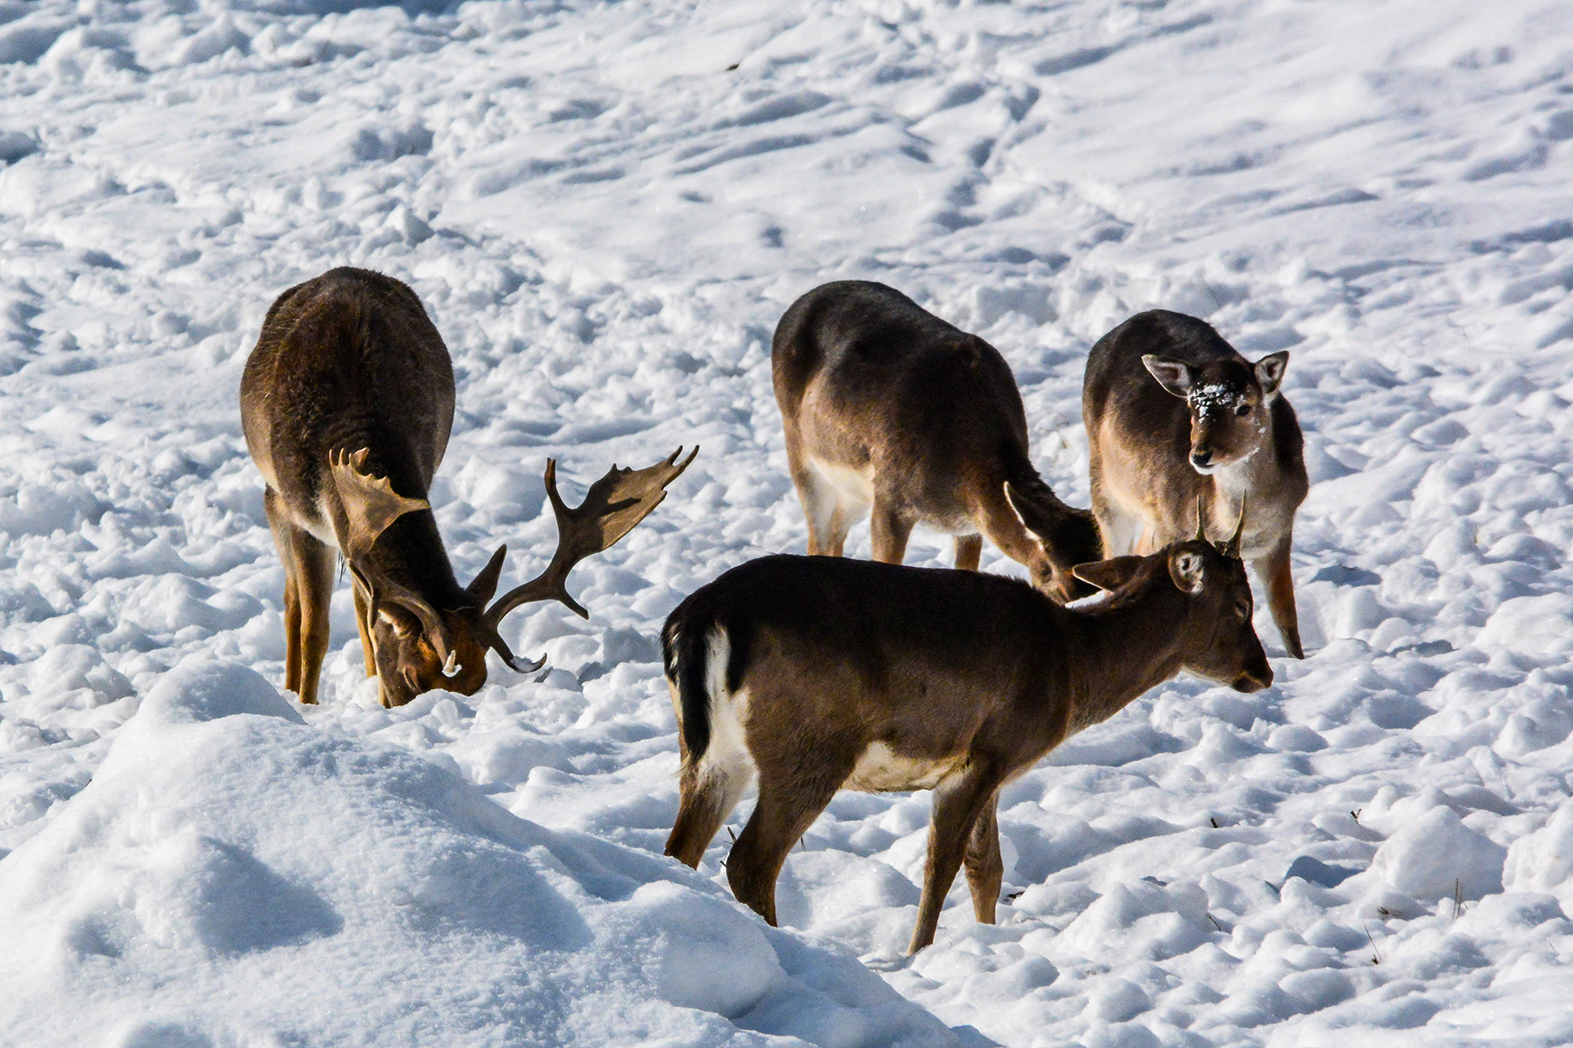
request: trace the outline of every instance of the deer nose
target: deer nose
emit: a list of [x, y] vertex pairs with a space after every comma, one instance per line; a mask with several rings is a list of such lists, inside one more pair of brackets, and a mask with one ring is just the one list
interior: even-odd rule
[[1248, 694], [1258, 692], [1270, 687], [1273, 681], [1273, 673], [1270, 667], [1264, 667], [1262, 671], [1241, 673], [1230, 685], [1231, 689]]
[[1214, 455], [1208, 447], [1196, 447], [1191, 452], [1190, 459], [1193, 465], [1199, 467], [1204, 467], [1210, 464]]

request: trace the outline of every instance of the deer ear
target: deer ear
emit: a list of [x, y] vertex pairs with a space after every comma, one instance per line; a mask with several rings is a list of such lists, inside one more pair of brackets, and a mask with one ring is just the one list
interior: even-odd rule
[[364, 448], [352, 454], [341, 450], [330, 454], [330, 470], [349, 524], [346, 553], [350, 558], [359, 558], [368, 553], [382, 532], [399, 517], [410, 512], [431, 509], [427, 500], [407, 498], [394, 492], [387, 478], [371, 477], [364, 469], [368, 451]]
[[1074, 576], [1102, 590], [1109, 591], [1117, 590], [1131, 580], [1141, 568], [1144, 558], [1135, 556], [1122, 556], [1114, 558], [1075, 566], [1072, 570]]
[[498, 548], [483, 569], [467, 587], [467, 592], [477, 599], [483, 607], [490, 602], [496, 591], [507, 549], [506, 544]]
[[1186, 593], [1197, 594], [1202, 590], [1205, 582], [1205, 572], [1203, 556], [1193, 551], [1177, 550], [1169, 555], [1169, 570], [1171, 578], [1177, 588]]
[[1042, 510], [1033, 500], [1030, 494], [1023, 491], [1007, 480], [1004, 484], [1004, 489], [1007, 500], [1019, 520], [1033, 538], [1042, 544], [1039, 535], [1043, 533], [1052, 533], [1054, 528]]
[[1265, 399], [1276, 395], [1281, 384], [1287, 365], [1289, 357], [1288, 351], [1279, 351], [1263, 358], [1254, 364], [1254, 372]]
[[1182, 399], [1186, 398], [1193, 384], [1193, 377], [1190, 366], [1183, 362], [1149, 354], [1142, 356], [1142, 363], [1165, 390], [1171, 394]]

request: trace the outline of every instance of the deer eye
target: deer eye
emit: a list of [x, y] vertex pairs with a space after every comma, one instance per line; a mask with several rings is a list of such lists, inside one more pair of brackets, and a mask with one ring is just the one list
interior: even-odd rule
[[1249, 415], [1251, 411], [1251, 408], [1249, 404], [1242, 403], [1235, 408], [1235, 415], [1241, 417]]
[[1236, 605], [1236, 609], [1237, 615], [1243, 620], [1248, 620], [1251, 615], [1251, 608], [1249, 604], [1243, 602]]

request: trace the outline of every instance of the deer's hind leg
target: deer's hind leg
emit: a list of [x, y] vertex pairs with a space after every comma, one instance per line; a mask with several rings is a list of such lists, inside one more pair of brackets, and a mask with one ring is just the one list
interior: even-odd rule
[[888, 500], [876, 496], [872, 509], [871, 522], [871, 536], [872, 558], [877, 561], [893, 564], [901, 564], [904, 560], [904, 555], [914, 523], [907, 518]]
[[917, 919], [908, 953], [915, 953], [932, 943], [946, 896], [969, 850], [975, 824], [990, 805], [1000, 782], [999, 777], [979, 764], [973, 764], [959, 777], [943, 782], [934, 792], [934, 802], [924, 880]]
[[852, 527], [868, 513], [869, 503], [846, 490], [812, 463], [803, 459], [801, 455], [793, 455], [791, 464], [792, 476], [804, 509], [809, 532], [808, 551], [810, 555], [842, 556], [847, 535]]
[[996, 908], [1002, 884], [1003, 870], [997, 821], [997, 790], [973, 824], [964, 858], [965, 871], [972, 897], [976, 919], [981, 923], [996, 924]]
[[727, 878], [736, 898], [756, 911], [772, 926], [777, 926], [775, 890], [780, 870], [790, 850], [828, 804], [853, 768], [854, 760], [832, 762], [828, 759], [811, 767], [790, 769], [772, 774], [761, 768], [758, 802], [727, 860]]
[[[689, 751], [680, 727], [679, 742], [682, 762], [678, 813], [663, 852], [696, 869], [715, 834], [757, 776], [752, 761], [740, 753], [724, 753], [726, 742], [713, 731], [708, 752], [696, 758]], [[668, 681], [680, 724], [682, 718], [676, 687]]]

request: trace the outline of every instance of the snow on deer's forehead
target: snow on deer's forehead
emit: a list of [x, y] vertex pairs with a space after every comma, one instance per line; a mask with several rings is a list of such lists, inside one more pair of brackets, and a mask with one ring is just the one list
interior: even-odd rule
[[1193, 410], [1204, 416], [1220, 411], [1231, 410], [1244, 401], [1243, 391], [1220, 383], [1194, 386], [1190, 391], [1188, 401]]

